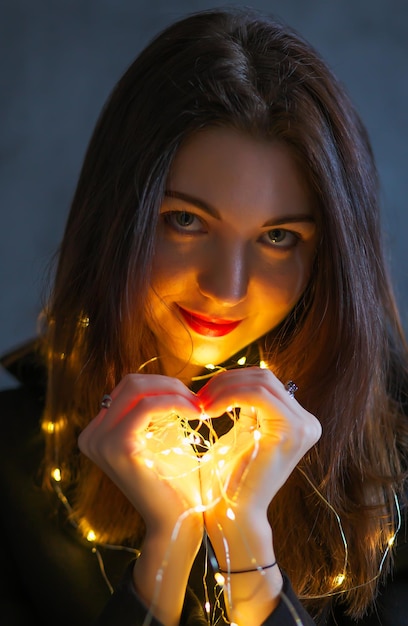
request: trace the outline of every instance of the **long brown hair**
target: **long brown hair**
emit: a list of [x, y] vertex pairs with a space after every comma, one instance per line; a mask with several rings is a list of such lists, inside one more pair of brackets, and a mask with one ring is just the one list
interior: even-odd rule
[[[169, 27], [148, 45], [120, 79], [102, 112], [88, 148], [62, 242], [53, 290], [49, 299], [44, 347], [48, 364], [48, 389], [44, 423], [50, 425], [45, 464], [48, 472], [57, 464], [63, 471], [65, 489], [72, 494], [73, 513], [84, 532], [91, 526], [102, 542], [141, 541], [144, 523], [123, 495], [97, 467], [77, 452], [77, 435], [98, 411], [101, 397], [129, 373], [156, 354], [155, 342], [145, 323], [145, 301], [154, 246], [155, 229], [168, 171], [177, 150], [186, 136], [206, 126], [227, 125], [259, 137], [285, 142], [302, 168], [316, 203], [320, 239], [311, 281], [297, 306], [284, 322], [261, 340], [261, 348], [282, 380], [294, 377], [300, 388], [296, 398], [323, 424], [323, 436], [272, 502], [269, 512], [278, 559], [312, 612], [320, 612], [338, 590], [353, 616], [362, 615], [374, 597], [381, 560], [395, 525], [395, 496], [402, 494], [407, 446], [407, 427], [402, 407], [407, 376], [405, 345], [381, 247], [382, 235], [378, 204], [378, 181], [371, 148], [364, 128], [342, 87], [311, 45], [285, 25], [251, 11], [217, 10], [194, 14]], [[346, 578], [338, 589], [333, 582], [344, 568], [345, 536], [348, 548]], [[146, 371], [158, 371], [155, 362]]]

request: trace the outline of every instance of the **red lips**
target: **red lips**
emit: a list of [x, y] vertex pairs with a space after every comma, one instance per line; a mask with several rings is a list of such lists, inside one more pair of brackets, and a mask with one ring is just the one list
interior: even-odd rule
[[241, 322], [243, 320], [228, 320], [205, 316], [197, 314], [182, 308], [183, 307], [178, 306], [179, 310], [187, 324], [189, 325], [192, 330], [201, 335], [212, 337], [221, 337], [226, 335], [233, 331]]

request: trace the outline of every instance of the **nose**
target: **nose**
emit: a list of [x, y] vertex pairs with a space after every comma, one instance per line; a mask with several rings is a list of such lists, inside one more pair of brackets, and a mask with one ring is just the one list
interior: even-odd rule
[[244, 300], [247, 294], [249, 281], [249, 272], [247, 254], [244, 248], [236, 244], [224, 244], [216, 250], [212, 249], [208, 251], [208, 256], [202, 268], [197, 277], [198, 285], [200, 292], [206, 297], [225, 307], [232, 307]]

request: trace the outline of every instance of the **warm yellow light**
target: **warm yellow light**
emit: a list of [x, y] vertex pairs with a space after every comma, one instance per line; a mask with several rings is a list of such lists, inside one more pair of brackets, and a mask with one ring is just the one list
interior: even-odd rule
[[215, 365], [213, 364], [208, 364], [204, 367], [206, 367], [206, 369], [213, 370], [215, 369]]
[[261, 432], [257, 429], [255, 430], [254, 430], [253, 434], [255, 441], [259, 441], [261, 437]]
[[184, 439], [183, 440], [183, 445], [198, 444], [200, 444], [201, 440], [199, 436], [194, 434], [195, 433], [191, 433]]
[[223, 586], [225, 583], [225, 579], [223, 575], [219, 572], [216, 572], [214, 576], [215, 580], [218, 585]]
[[205, 610], [207, 614], [209, 614], [211, 610], [211, 607], [210, 602], [207, 601], [205, 604]]
[[346, 574], [342, 573], [336, 576], [334, 580], [334, 584], [336, 587], [342, 585], [345, 579], [345, 575]]
[[394, 545], [395, 539], [395, 535], [394, 535], [390, 537], [387, 542], [388, 546], [391, 547]]
[[226, 453], [230, 450], [230, 446], [223, 446], [219, 449], [219, 453], [222, 454], [228, 454]]
[[226, 514], [229, 519], [231, 520], [235, 520], [235, 515], [232, 509], [229, 507], [227, 510]]
[[51, 474], [52, 478], [57, 482], [60, 482], [62, 478], [61, 476], [61, 472], [60, 468], [57, 467], [52, 469]]
[[84, 327], [88, 327], [89, 325], [89, 321], [90, 321], [88, 316], [84, 316], [79, 318], [79, 324]]
[[144, 459], [145, 465], [150, 468], [152, 468], [154, 465], [153, 461], [149, 459]]
[[261, 360], [259, 366], [260, 368], [264, 369], [268, 369], [268, 367], [265, 361]]
[[92, 530], [89, 530], [86, 536], [86, 539], [90, 542], [94, 542], [96, 540], [96, 536], [95, 532], [91, 529]]
[[44, 421], [42, 425], [43, 430], [48, 434], [51, 434], [59, 432], [64, 426], [65, 422], [64, 418], [60, 418], [59, 420], [55, 421]]
[[206, 510], [206, 506], [202, 504], [198, 505], [194, 508], [194, 511], [198, 513], [203, 512]]
[[239, 359], [238, 358], [237, 364], [241, 366], [245, 364], [246, 362], [246, 357], [244, 356]]

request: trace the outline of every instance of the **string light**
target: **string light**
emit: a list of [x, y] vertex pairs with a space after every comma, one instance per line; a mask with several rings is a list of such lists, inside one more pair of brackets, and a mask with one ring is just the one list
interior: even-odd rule
[[58, 467], [51, 469], [51, 476], [55, 482], [61, 482], [61, 471], [59, 467]]
[[346, 577], [344, 573], [340, 573], [342, 574], [338, 574], [334, 579], [333, 583], [334, 587], [337, 587], [341, 585], [344, 581]]
[[226, 512], [226, 516], [231, 520], [234, 521], [235, 519], [235, 514], [233, 510], [229, 507]]
[[[199, 471], [200, 466], [207, 465], [218, 487], [218, 494], [215, 498], [212, 487], [207, 490], [205, 503], [199, 501], [180, 517], [174, 530], [172, 540], [176, 538], [183, 520], [192, 513], [205, 513], [223, 498], [227, 505], [226, 518], [235, 522], [234, 503], [238, 497], [236, 492], [232, 498], [225, 492], [229, 477], [222, 478], [222, 471], [226, 465], [225, 456], [233, 456], [235, 441], [228, 445], [216, 446], [218, 438], [212, 424], [211, 417], [203, 413], [200, 418], [198, 427], [193, 429], [187, 421], [174, 414], [156, 422], [138, 439], [143, 461], [148, 468], [156, 470], [160, 478], [171, 480], [182, 477], [193, 471]], [[338, 589], [345, 583], [348, 560], [348, 547], [339, 515], [314, 485], [302, 469], [298, 467], [315, 492], [334, 514], [338, 525], [344, 548], [344, 569], [332, 579], [333, 591], [317, 596], [306, 596], [303, 598], [316, 599], [347, 592], [351, 590], [346, 588]], [[196, 459], [195, 465], [169, 476], [167, 467], [164, 474], [160, 475], [160, 458], [173, 455], [189, 460], [195, 445], [203, 450]], [[94, 530], [89, 528], [85, 533], [85, 538], [92, 546], [91, 550], [97, 557], [101, 572], [111, 592], [114, 592], [105, 572], [102, 556], [98, 549], [99, 545], [116, 550], [127, 550], [137, 557], [140, 553], [137, 549], [107, 544], [100, 544]], [[72, 517], [72, 509], [62, 490], [63, 476], [61, 468], [56, 464], [50, 470], [51, 480], [58, 497], [69, 512], [72, 523], [79, 529], [81, 525]], [[398, 497], [394, 494], [398, 520], [395, 532], [387, 539], [387, 547], [382, 557], [377, 576], [361, 585], [370, 583], [380, 576], [387, 554], [394, 544], [402, 523]], [[53, 421], [44, 420], [42, 427], [47, 436], [56, 436], [67, 424], [66, 416], [62, 416], [59, 420]], [[253, 452], [240, 482], [244, 484], [246, 473], [257, 454], [262, 433], [257, 426], [252, 431], [254, 441]], [[221, 572], [215, 571], [214, 580], [221, 593], [225, 586], [228, 595], [230, 590]], [[282, 599], [288, 606], [297, 624], [302, 624], [290, 602], [282, 593]], [[157, 575], [156, 580], [158, 587], [163, 579], [163, 573], [167, 563], [167, 557]], [[225, 369], [209, 364], [205, 368], [214, 375]], [[211, 613], [211, 604], [208, 597], [203, 606], [208, 619]], [[83, 315], [78, 322], [81, 327], [86, 328], [89, 324], [89, 318]], [[234, 407], [228, 407], [227, 412], [233, 422], [237, 417]], [[205, 437], [198, 431], [203, 423], [208, 427], [209, 436]], [[237, 364], [242, 367], [248, 362], [245, 356], [238, 359]], [[223, 535], [225, 553], [229, 564], [229, 548]], [[220, 595], [215, 594], [217, 607], [223, 613], [223, 609], [219, 601]], [[152, 607], [144, 623], [149, 625], [152, 615]], [[265, 368], [269, 367], [265, 361], [261, 360], [258, 367]], [[67, 357], [62, 351], [57, 357], [62, 360]], [[252, 408], [252, 417], [256, 418], [256, 409]], [[162, 447], [167, 440], [172, 445]], [[237, 626], [232, 621], [229, 626]]]
[[88, 316], [86, 315], [79, 317], [79, 325], [84, 328], [87, 328], [89, 325], [90, 321]]
[[225, 583], [225, 579], [223, 575], [219, 572], [217, 572], [214, 574], [214, 578], [217, 584], [221, 586], [223, 586]]

